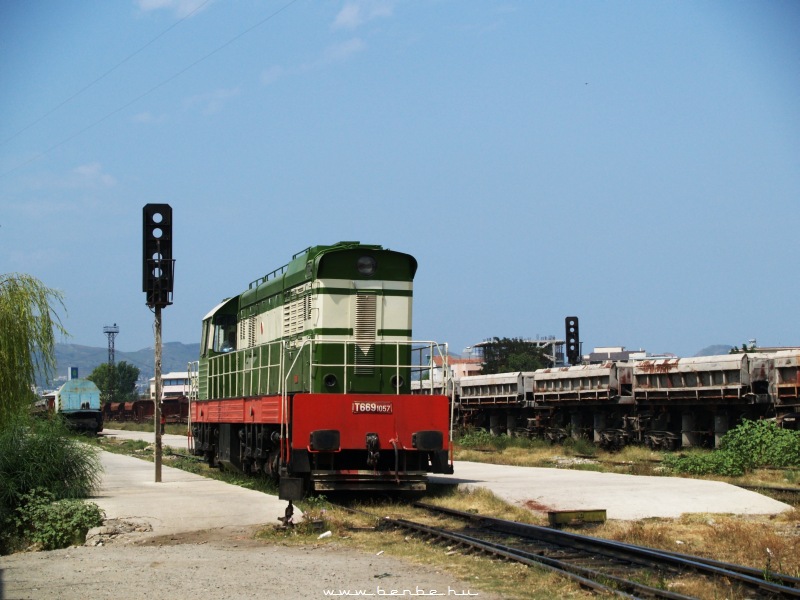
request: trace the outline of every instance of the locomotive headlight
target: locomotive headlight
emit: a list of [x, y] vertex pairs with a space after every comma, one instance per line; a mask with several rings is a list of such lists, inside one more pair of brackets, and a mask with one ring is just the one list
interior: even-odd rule
[[371, 256], [363, 256], [358, 259], [357, 264], [357, 268], [360, 274], [364, 276], [371, 276], [375, 273], [377, 266], [377, 262], [375, 258]]

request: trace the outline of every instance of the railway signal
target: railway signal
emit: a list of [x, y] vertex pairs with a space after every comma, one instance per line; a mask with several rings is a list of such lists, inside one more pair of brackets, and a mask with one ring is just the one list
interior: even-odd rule
[[154, 310], [155, 322], [154, 326], [155, 336], [155, 388], [154, 411], [155, 455], [155, 482], [161, 482], [162, 443], [161, 418], [161, 357], [162, 345], [161, 310], [172, 303], [174, 280], [174, 260], [172, 256], [172, 210], [169, 204], [146, 204], [143, 209], [143, 290], [146, 295], [146, 305]]
[[567, 346], [567, 362], [571, 365], [576, 365], [580, 364], [581, 358], [580, 353], [579, 326], [578, 316], [570, 316], [565, 319], [566, 338]]

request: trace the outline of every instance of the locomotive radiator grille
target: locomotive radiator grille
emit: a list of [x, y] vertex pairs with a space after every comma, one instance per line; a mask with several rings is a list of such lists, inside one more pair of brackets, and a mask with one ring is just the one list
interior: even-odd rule
[[295, 288], [287, 293], [287, 298], [292, 298], [284, 304], [283, 311], [283, 319], [284, 335], [289, 336], [300, 334], [305, 330], [306, 321], [310, 318], [311, 308], [310, 286], [307, 284]]
[[356, 343], [355, 354], [355, 374], [370, 375], [374, 373], [377, 314], [377, 296], [373, 294], [356, 294], [356, 315], [354, 333]]

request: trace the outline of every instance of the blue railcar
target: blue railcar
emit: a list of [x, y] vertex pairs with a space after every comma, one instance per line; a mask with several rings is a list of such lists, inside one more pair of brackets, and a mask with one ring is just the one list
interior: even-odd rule
[[63, 415], [72, 428], [78, 430], [93, 433], [97, 433], [103, 430], [103, 416], [100, 404], [100, 390], [92, 381], [85, 379], [71, 379], [55, 392], [53, 409], [59, 414]]

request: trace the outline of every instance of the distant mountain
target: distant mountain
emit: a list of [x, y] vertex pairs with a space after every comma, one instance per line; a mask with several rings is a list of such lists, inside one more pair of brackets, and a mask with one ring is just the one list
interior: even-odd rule
[[701, 350], [694, 355], [695, 357], [712, 356], [725, 355], [729, 353], [733, 346], [727, 345], [711, 345]]
[[[91, 374], [94, 369], [101, 364], [108, 362], [108, 347], [92, 347], [73, 344], [63, 344], [59, 343], [54, 346], [57, 365], [56, 378], [66, 378], [69, 367], [78, 367], [80, 377], [83, 378]], [[199, 360], [199, 343], [185, 344], [178, 342], [167, 342], [162, 345], [162, 373], [174, 371], [187, 371], [187, 362]], [[140, 369], [140, 379], [148, 379], [154, 376], [154, 348], [146, 348], [133, 352], [126, 352], [115, 350], [115, 362], [119, 363], [123, 361]], [[44, 382], [39, 383], [44, 387], [55, 387]]]

